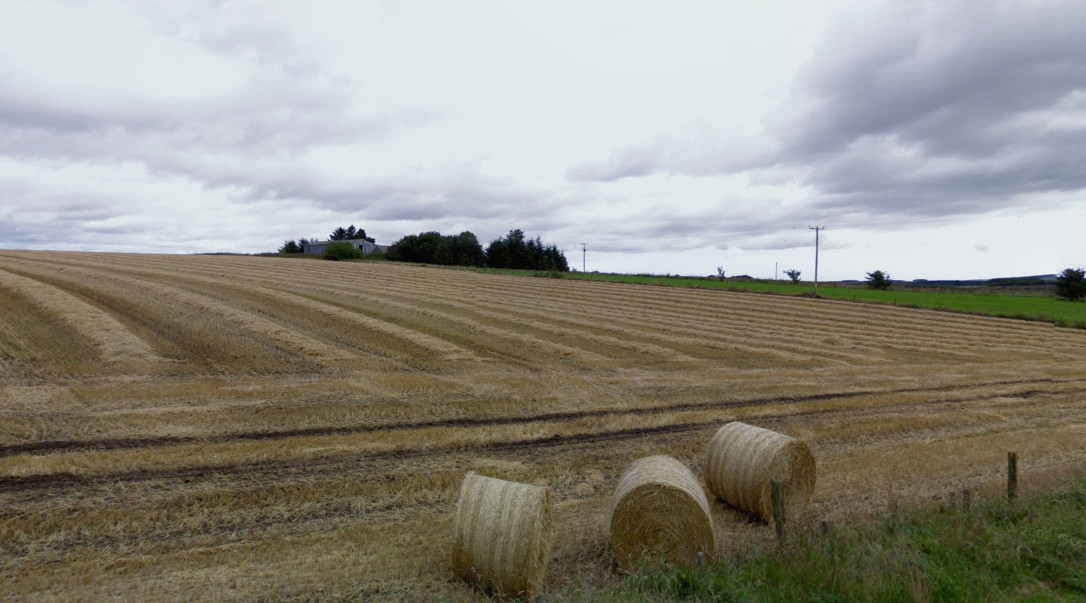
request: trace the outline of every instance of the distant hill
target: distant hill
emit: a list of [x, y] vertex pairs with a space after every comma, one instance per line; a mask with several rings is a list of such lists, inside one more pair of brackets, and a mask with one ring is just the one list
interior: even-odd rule
[[917, 285], [940, 286], [946, 287], [953, 286], [996, 286], [1003, 287], [1048, 285], [1055, 284], [1057, 277], [1054, 273], [1045, 275], [1039, 275], [1015, 277], [1001, 277], [990, 279], [960, 280], [939, 280], [915, 279], [910, 282]]

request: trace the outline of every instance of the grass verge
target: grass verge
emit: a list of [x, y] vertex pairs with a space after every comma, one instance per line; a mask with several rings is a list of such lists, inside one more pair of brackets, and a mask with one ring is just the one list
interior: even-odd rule
[[599, 595], [598, 599], [732, 601], [980, 601], [985, 600], [1086, 601], [1086, 479], [1065, 488], [1040, 495], [1011, 506], [1002, 501], [980, 503], [967, 512], [957, 509], [922, 510], [887, 518], [876, 524], [793, 535], [782, 552], [757, 552], [723, 559], [704, 569], [635, 575]]

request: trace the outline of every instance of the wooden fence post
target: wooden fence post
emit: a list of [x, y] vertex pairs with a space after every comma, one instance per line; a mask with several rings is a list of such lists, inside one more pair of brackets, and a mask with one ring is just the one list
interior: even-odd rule
[[778, 541], [778, 547], [783, 546], [785, 513], [784, 506], [783, 483], [779, 480], [772, 480], [771, 485], [772, 503], [776, 536]]
[[1012, 503], [1016, 500], [1017, 492], [1018, 473], [1017, 466], [1017, 456], [1016, 452], [1008, 452], [1008, 470], [1007, 493], [1008, 502]]

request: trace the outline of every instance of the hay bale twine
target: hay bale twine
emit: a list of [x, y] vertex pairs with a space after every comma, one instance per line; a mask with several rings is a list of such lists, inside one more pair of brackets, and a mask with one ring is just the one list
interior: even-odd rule
[[711, 493], [733, 506], [756, 515], [768, 521], [773, 519], [771, 480], [782, 480], [786, 514], [801, 509], [809, 503], [816, 482], [816, 462], [808, 446], [801, 441], [780, 433], [739, 422], [731, 422], [720, 428], [710, 442], [704, 467], [705, 480]]
[[627, 570], [633, 569], [641, 561], [663, 561], [678, 566], [692, 566], [696, 564], [698, 552], [711, 555], [715, 548], [715, 540], [709, 507], [704, 491], [694, 474], [682, 463], [669, 456], [657, 455], [640, 459], [631, 464], [622, 474], [615, 492], [611, 509], [610, 530], [615, 555], [620, 565]]
[[540, 592], [549, 559], [550, 541], [550, 490], [544, 487], [496, 479], [468, 472], [462, 484], [454, 519], [452, 566], [456, 576], [510, 596], [532, 597]]

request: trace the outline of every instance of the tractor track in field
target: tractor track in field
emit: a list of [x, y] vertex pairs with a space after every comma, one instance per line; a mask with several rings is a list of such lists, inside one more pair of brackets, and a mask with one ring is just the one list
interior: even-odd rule
[[212, 444], [239, 441], [259, 441], [284, 438], [369, 433], [382, 431], [412, 430], [447, 427], [470, 427], [565, 421], [612, 415], [633, 416], [697, 410], [746, 408], [778, 404], [802, 403], [870, 396], [916, 393], [957, 391], [997, 386], [1028, 385], [1086, 382], [1086, 379], [1045, 379], [1011, 380], [941, 386], [823, 393], [798, 396], [785, 396], [725, 401], [695, 402], [636, 408], [606, 409], [548, 413], [532, 415], [444, 419], [408, 422], [306, 428], [270, 431], [237, 432], [200, 437], [188, 436], [170, 436], [89, 440], [52, 440], [0, 446], [0, 458], [21, 454], [42, 455], [70, 452], [92, 452], [157, 447], [195, 443]]
[[[100, 474], [84, 475], [65, 472], [20, 476], [0, 477], [0, 493], [137, 482], [174, 480], [186, 482], [217, 477], [241, 477], [245, 476], [278, 477], [293, 475], [309, 478], [357, 471], [366, 461], [401, 460], [470, 452], [507, 452], [625, 440], [641, 437], [685, 433], [718, 426], [725, 422], [718, 419], [639, 428], [632, 428], [484, 443], [451, 444], [418, 448], [403, 448], [319, 458], [260, 461], [215, 465], [204, 465], [164, 469], [141, 469]], [[963, 398], [943, 398], [879, 405], [878, 410], [896, 410], [927, 407], [938, 404], [972, 402], [1007, 397], [1026, 399], [1051, 394], [1086, 392], [1084, 388], [1065, 392], [1036, 389], [997, 392]], [[756, 417], [759, 424], [773, 424], [783, 420], [837, 413], [846, 414], [852, 410], [867, 412], [871, 409], [824, 408], [789, 412]], [[815, 401], [860, 395], [861, 394], [823, 394], [807, 397]], [[1040, 379], [1023, 382], [1082, 382], [1086, 379], [1062, 380]], [[795, 398], [783, 398], [787, 402], [803, 401]], [[694, 405], [693, 410], [713, 407]], [[949, 391], [971, 386], [952, 386]]]

